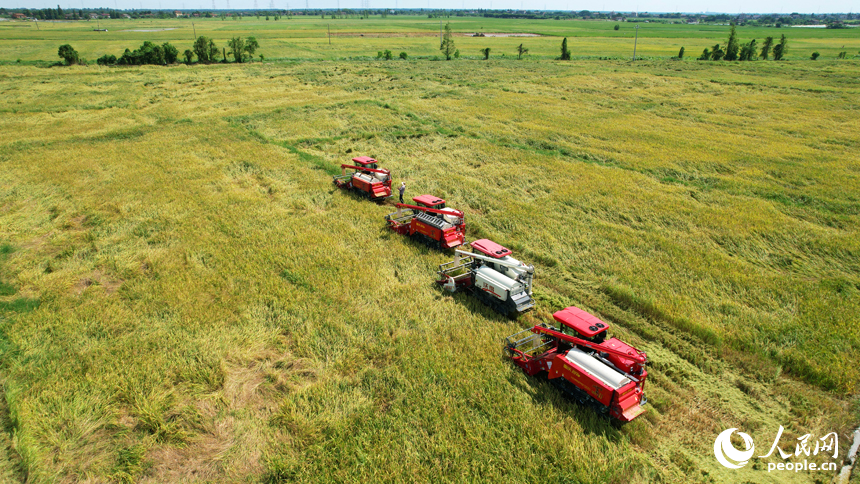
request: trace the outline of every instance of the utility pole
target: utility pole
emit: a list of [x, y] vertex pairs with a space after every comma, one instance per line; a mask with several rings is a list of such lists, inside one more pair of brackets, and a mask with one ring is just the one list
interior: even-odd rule
[[195, 40], [197, 39], [196, 32], [196, 28], [193, 22], [192, 21], [192, 25], [194, 34], [194, 38]]
[[639, 26], [638, 23], [635, 27], [635, 31], [636, 33], [634, 43], [633, 62], [634, 61], [636, 60], [636, 49], [638, 38], [638, 32]]
[[330, 24], [327, 24], [328, 33], [329, 45], [331, 45], [331, 37], [330, 28]]
[[442, 29], [442, 21], [440, 16], [440, 50], [443, 46], [443, 42]]

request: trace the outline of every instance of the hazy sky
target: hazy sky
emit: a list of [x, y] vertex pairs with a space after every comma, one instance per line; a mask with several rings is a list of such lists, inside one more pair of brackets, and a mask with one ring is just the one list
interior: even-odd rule
[[[821, 4], [796, 0], [779, 1], [771, 0], [749, 3], [739, 0], [728, 0], [719, 2], [696, 0], [684, 2], [672, 0], [531, 0], [368, 0], [371, 8], [412, 8], [531, 9], [613, 11], [634, 12], [670, 12], [785, 13], [799, 12], [803, 13], [860, 12], [860, 0], [836, 0]], [[89, 8], [104, 7], [124, 9], [213, 9], [212, 0], [0, 0], [0, 6], [11, 8], [37, 8], [56, 7], [58, 1], [61, 8]], [[256, 5], [261, 9], [275, 8], [282, 9], [325, 8], [344, 8], [361, 9], [363, 4], [362, 0], [215, 0], [216, 9], [252, 9]]]

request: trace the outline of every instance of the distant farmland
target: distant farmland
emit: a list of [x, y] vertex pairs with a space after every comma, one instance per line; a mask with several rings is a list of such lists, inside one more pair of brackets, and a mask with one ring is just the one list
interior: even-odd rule
[[[438, 40], [441, 19], [412, 16], [391, 16], [387, 18], [343, 19], [293, 17], [276, 21], [244, 17], [238, 20], [204, 19], [100, 20], [99, 26], [108, 32], [95, 32], [96, 22], [38, 22], [38, 31], [34, 22], [9, 21], [0, 23], [0, 62], [58, 61], [57, 52], [59, 45], [69, 43], [91, 62], [106, 54], [120, 56], [126, 48], [133, 50], [147, 40], [157, 43], [170, 42], [178, 47], [180, 53], [191, 47], [196, 35], [212, 38], [220, 48], [233, 36], [254, 36], [261, 42], [261, 51], [268, 60], [326, 60], [373, 59], [379, 51], [406, 52], [411, 57], [440, 57]], [[528, 58], [548, 60], [559, 56], [562, 37], [568, 37], [573, 58], [607, 58], [631, 59], [633, 51], [635, 25], [639, 25], [637, 57], [666, 59], [677, 55], [680, 47], [685, 47], [685, 59], [692, 60], [717, 43], [726, 44], [730, 27], [717, 25], [684, 25], [653, 23], [633, 23], [591, 20], [514, 20], [472, 17], [443, 18], [442, 23], [450, 23], [461, 55], [466, 58], [479, 59], [481, 49], [490, 47], [492, 58], [516, 56], [516, 47], [522, 43], [529, 49]], [[756, 39], [759, 46], [767, 36], [778, 39], [783, 33], [789, 40], [786, 60], [808, 60], [814, 50], [822, 54], [819, 62], [834, 59], [844, 50], [849, 58], [860, 55], [860, 28], [826, 29], [738, 27], [741, 43]], [[515, 35], [506, 37], [493, 36], [473, 37], [475, 33]], [[523, 34], [537, 35], [533, 37], [518, 37]]]

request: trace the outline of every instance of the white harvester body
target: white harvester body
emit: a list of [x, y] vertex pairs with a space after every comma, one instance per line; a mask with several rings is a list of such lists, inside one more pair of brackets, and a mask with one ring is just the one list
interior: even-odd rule
[[437, 281], [447, 290], [454, 293], [461, 288], [469, 288], [486, 303], [503, 314], [519, 314], [532, 308], [535, 302], [532, 298], [534, 267], [523, 263], [509, 255], [510, 251], [490, 241], [482, 240], [471, 244], [482, 243], [481, 250], [486, 252], [486, 246], [492, 243], [491, 247], [500, 249], [498, 253], [490, 252], [493, 256], [484, 255], [456, 249], [454, 261], [441, 265], [439, 273], [441, 278]]

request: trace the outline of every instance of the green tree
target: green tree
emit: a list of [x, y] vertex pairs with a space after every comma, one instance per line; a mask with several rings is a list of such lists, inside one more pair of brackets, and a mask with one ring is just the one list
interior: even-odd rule
[[188, 49], [184, 50], [185, 63], [190, 65], [193, 59], [194, 53], [192, 50]]
[[99, 65], [112, 65], [116, 64], [117, 60], [117, 58], [113, 55], [108, 55], [106, 54], [96, 60]]
[[163, 48], [148, 41], [145, 41], [143, 45], [140, 49], [142, 61], [141, 63], [144, 64], [161, 65], [165, 64], [165, 57]]
[[781, 38], [779, 43], [773, 47], [773, 56], [775, 61], [782, 60], [787, 50], [787, 40], [784, 34], [782, 34]]
[[123, 55], [118, 59], [117, 63], [121, 65], [164, 65], [166, 61], [164, 48], [149, 41], [145, 41], [140, 48], [133, 51], [126, 49]]
[[[216, 58], [218, 53], [218, 49], [216, 44], [215, 44], [214, 40], [210, 39], [208, 41], [209, 56], [210, 62], [217, 62]], [[226, 57], [225, 55], [225, 59], [226, 61]]]
[[719, 44], [717, 44], [712, 48], [711, 55], [711, 60], [718, 61], [723, 59], [725, 55], [725, 51], [723, 51]]
[[400, 59], [406, 60], [408, 56], [408, 55], [405, 51], [401, 51], [399, 55]]
[[561, 49], [561, 53], [560, 60], [570, 60], [571, 58], [571, 54], [568, 48], [567, 38], [565, 37], [562, 42]]
[[523, 44], [520, 44], [517, 48], [518, 56], [518, 60], [522, 58], [522, 55], [529, 53], [527, 48], [524, 48]]
[[451, 60], [453, 55], [456, 50], [452, 36], [451, 28], [449, 23], [446, 23], [440, 49], [444, 54], [446, 56], [446, 60]]
[[820, 55], [820, 53], [816, 51], [817, 52], [813, 52], [811, 56], [811, 60], [817, 60], [817, 59]]
[[490, 48], [488, 47], [485, 48], [480, 50], [484, 57], [484, 60], [488, 60], [490, 52]]
[[243, 54], [245, 50], [245, 40], [240, 37], [234, 37], [229, 40], [227, 44], [231, 50], [231, 54], [234, 58], [235, 62], [239, 63], [243, 62]]
[[710, 50], [707, 48], [706, 47], [703, 51], [702, 55], [697, 59], [699, 60], [709, 60], [711, 56]]
[[739, 58], [740, 61], [753, 61], [757, 56], [757, 51], [756, 40], [754, 39], [749, 42], [744, 44], [741, 48]]
[[67, 65], [73, 65], [79, 63], [79, 54], [72, 46], [68, 44], [64, 44], [59, 47], [58, 52], [58, 56], [64, 59]]
[[252, 59], [256, 51], [260, 47], [258, 42], [255, 37], [251, 36], [246, 39], [245, 46], [245, 52], [247, 52]]
[[177, 48], [168, 42], [167, 42], [162, 45], [162, 47], [164, 54], [164, 59], [167, 64], [174, 64], [179, 56], [179, 52]]
[[214, 49], [214, 55], [213, 51], [214, 42], [210, 39], [204, 36], [200, 36], [193, 44], [193, 53], [197, 56], [198, 62], [205, 63], [209, 63], [213, 61], [216, 54], [217, 56], [217, 48]]
[[736, 27], [732, 22], [730, 34], [725, 51], [724, 59], [728, 61], [733, 61], [738, 60], [739, 45], [736, 32]]
[[679, 51], [678, 56], [679, 59], [683, 59], [684, 53], [685, 50], [683, 46], [682, 46]]
[[768, 57], [772, 50], [774, 41], [773, 37], [766, 37], [762, 45], [762, 49], [759, 56], [764, 60], [768, 60]]
[[386, 49], [383, 54], [383, 58], [386, 60], [391, 60], [393, 59], [393, 55], [391, 51]]
[[616, 24], [614, 26], [614, 30], [617, 31], [620, 29], [620, 25]]

